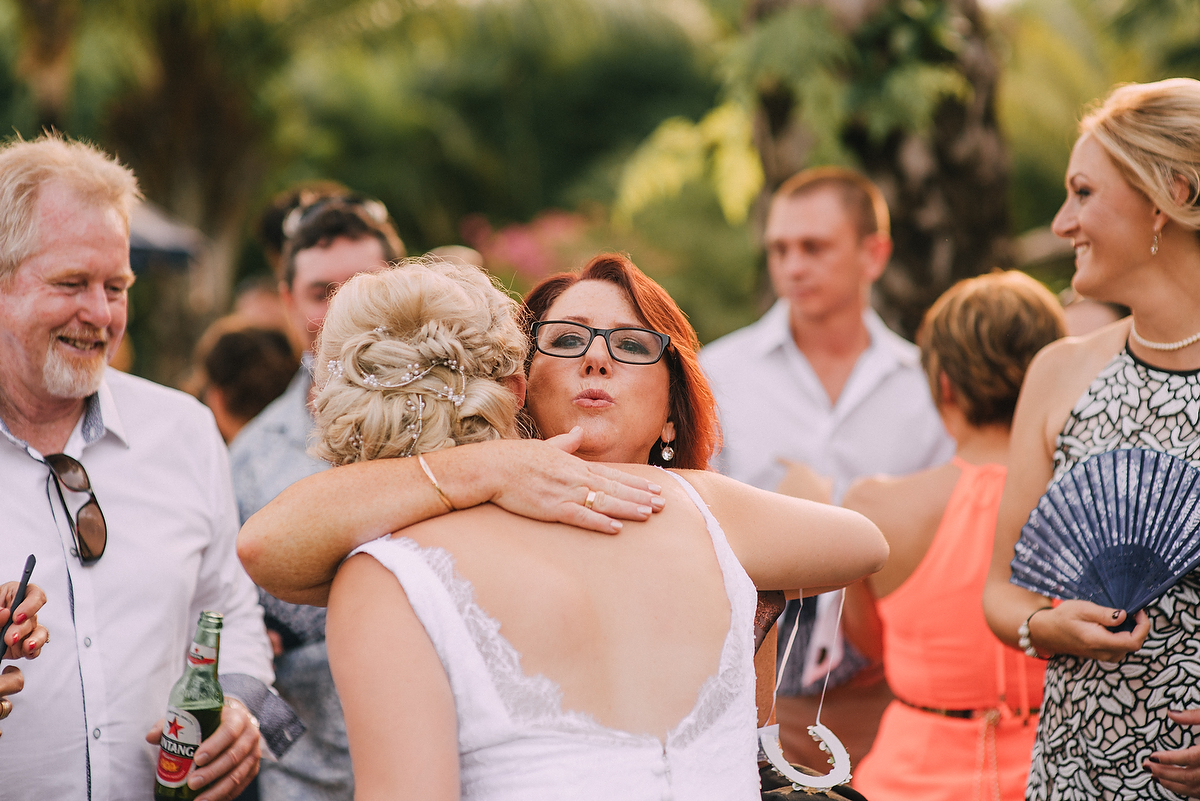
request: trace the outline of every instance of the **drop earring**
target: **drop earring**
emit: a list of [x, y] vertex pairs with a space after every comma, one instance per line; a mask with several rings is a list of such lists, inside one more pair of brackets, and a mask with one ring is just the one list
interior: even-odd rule
[[664, 462], [669, 462], [674, 459], [675, 452], [672, 446], [673, 440], [669, 442], [664, 442], [661, 451], [661, 457]]
[[1157, 255], [1159, 250], [1160, 238], [1160, 232], [1155, 232], [1150, 249], [1151, 256]]

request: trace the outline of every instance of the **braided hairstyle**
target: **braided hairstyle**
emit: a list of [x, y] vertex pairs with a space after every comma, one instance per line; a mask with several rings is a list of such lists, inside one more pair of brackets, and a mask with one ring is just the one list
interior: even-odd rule
[[499, 381], [521, 374], [528, 344], [519, 321], [517, 304], [474, 266], [438, 260], [410, 259], [382, 272], [359, 274], [342, 285], [333, 298], [316, 347], [315, 382], [320, 389], [313, 403], [317, 434], [311, 453], [336, 465], [372, 459], [408, 456], [462, 444], [516, 436], [517, 396]]

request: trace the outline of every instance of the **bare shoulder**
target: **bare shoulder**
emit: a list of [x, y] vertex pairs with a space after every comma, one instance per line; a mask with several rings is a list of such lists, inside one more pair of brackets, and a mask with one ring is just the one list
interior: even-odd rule
[[712, 470], [691, 470], [677, 469], [668, 471], [677, 474], [703, 494], [702, 489], [720, 492], [737, 491], [737, 488], [750, 486], [736, 481]]
[[914, 548], [923, 553], [940, 522], [945, 508], [961, 474], [961, 470], [952, 464], [947, 464], [905, 476], [880, 476], [862, 479], [851, 485], [843, 499], [843, 506], [866, 517], [878, 527], [896, 555]]
[[924, 501], [934, 495], [940, 496], [945, 485], [948, 470], [957, 474], [957, 469], [947, 465], [903, 476], [878, 475], [857, 480], [849, 488], [843, 497], [842, 506], [862, 514], [874, 522], [887, 534], [888, 530], [902, 526], [915, 517], [914, 512], [928, 505]]
[[759, 496], [777, 497], [777, 493], [765, 491], [732, 479], [714, 471], [700, 470], [684, 470], [680, 469], [671, 471], [689, 483], [715, 512], [718, 508], [753, 503], [755, 498]]
[[1060, 431], [1072, 408], [1098, 374], [1125, 347], [1130, 325], [1128, 318], [1114, 322], [1085, 336], [1065, 338], [1052, 343], [1039, 352], [1030, 365], [1022, 389], [1020, 406], [1041, 410], [1043, 418], [1041, 422], [1045, 436], [1053, 438]]
[[1027, 384], [1079, 385], [1075, 397], [1082, 393], [1086, 386], [1112, 358], [1124, 348], [1130, 326], [1130, 319], [1123, 319], [1110, 324], [1087, 335], [1060, 339], [1043, 348], [1030, 364], [1026, 379]]

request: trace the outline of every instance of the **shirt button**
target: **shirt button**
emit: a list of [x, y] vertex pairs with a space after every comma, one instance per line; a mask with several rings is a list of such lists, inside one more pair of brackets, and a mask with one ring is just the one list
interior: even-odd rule
[[92, 644], [90, 637], [85, 637], [83, 642], [84, 642], [85, 647], [90, 647]]
[[77, 548], [72, 547], [70, 550], [71, 555], [77, 557], [78, 557], [78, 552]]
[[95, 728], [92, 733], [92, 734], [95, 739], [99, 739], [101, 735], [101, 732], [99, 728]]

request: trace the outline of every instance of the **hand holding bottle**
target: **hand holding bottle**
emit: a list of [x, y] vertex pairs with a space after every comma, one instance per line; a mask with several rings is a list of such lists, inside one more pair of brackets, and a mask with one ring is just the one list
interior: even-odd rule
[[[204, 790], [203, 795], [198, 796], [197, 801], [220, 801], [236, 797], [257, 774], [261, 756], [261, 742], [257, 720], [241, 702], [234, 698], [227, 698], [221, 714], [220, 726], [201, 743], [194, 756], [194, 766], [186, 781], [188, 788], [195, 791]], [[145, 738], [149, 742], [159, 745], [166, 720], [160, 720]]]
[[257, 720], [239, 700], [225, 698], [217, 674], [223, 617], [219, 613], [204, 611], [201, 615], [193, 642], [189, 650], [184, 673], [171, 690], [166, 715], [147, 735], [147, 741], [160, 744], [155, 799], [195, 799], [199, 801], [222, 801], [235, 797], [258, 772], [261, 750]]

